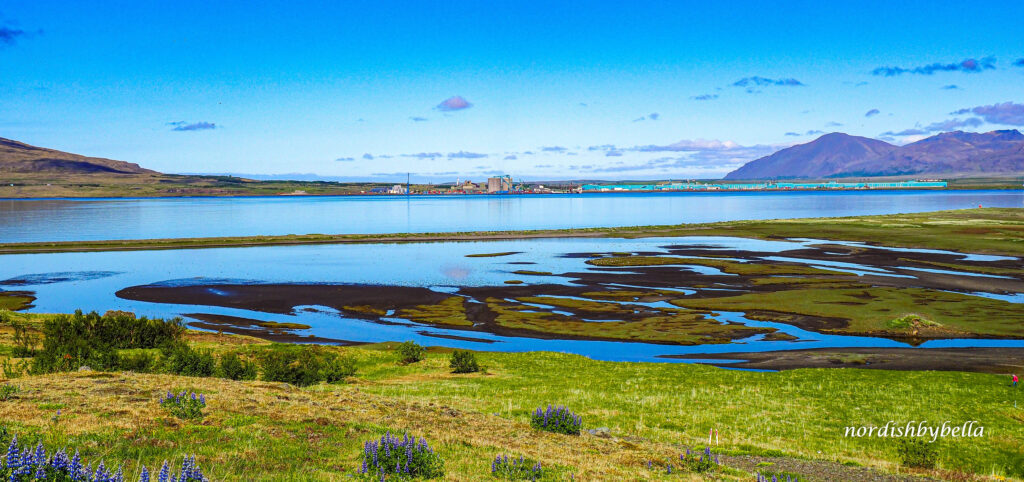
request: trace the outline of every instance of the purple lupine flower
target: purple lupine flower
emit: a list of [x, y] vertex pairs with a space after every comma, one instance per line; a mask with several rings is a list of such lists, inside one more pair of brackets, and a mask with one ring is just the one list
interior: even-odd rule
[[139, 481], [140, 482], [150, 482], [150, 475], [148, 469], [144, 466], [143, 466], [140, 474]]
[[159, 473], [158, 474], [158, 482], [170, 482], [170, 471], [169, 466], [167, 461], [165, 460]]

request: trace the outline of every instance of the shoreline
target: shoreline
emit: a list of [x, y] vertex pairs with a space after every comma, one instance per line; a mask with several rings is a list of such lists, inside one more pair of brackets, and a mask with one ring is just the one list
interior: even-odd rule
[[[18, 254], [247, 247], [286, 245], [497, 241], [527, 239], [599, 237], [618, 238], [710, 236], [728, 236], [761, 239], [781, 239], [807, 237], [818, 239], [859, 242], [877, 246], [926, 249], [942, 249], [966, 252], [1014, 256], [1024, 255], [1024, 244], [1020, 243], [1018, 231], [1024, 230], [1024, 208], [972, 208], [966, 209], [903, 214], [733, 221], [672, 225], [562, 229], [417, 233], [265, 235], [228, 237], [178, 238], [0, 243], [0, 254]], [[967, 239], [946, 239], [948, 234], [939, 223], [970, 222], [972, 230], [983, 229], [995, 232], [1004, 228], [1009, 238], [998, 242], [979, 236], [957, 236]], [[905, 225], [909, 222], [919, 223], [908, 231]]]
[[331, 192], [320, 193], [314, 192], [283, 192], [263, 194], [257, 193], [184, 193], [163, 192], [150, 195], [112, 196], [97, 196], [82, 192], [82, 195], [9, 197], [0, 196], [0, 201], [45, 201], [62, 200], [77, 201], [173, 199], [257, 198], [352, 197], [365, 197], [398, 198], [406, 197], [429, 198], [510, 196], [565, 196], [588, 195], [648, 195], [690, 193], [695, 194], [709, 194], [724, 193], [728, 194], [747, 193], [755, 194], [774, 193], [784, 193], [833, 192], [838, 193], [861, 192], [896, 192], [949, 191], [961, 192], [966, 191], [1024, 191], [1024, 187], [1008, 184], [992, 186], [975, 185], [953, 186], [942, 188], [925, 187], [913, 188], [803, 188], [781, 189], [733, 189], [669, 190], [646, 191], [634, 190], [614, 190], [571, 192], [512, 192], [490, 193], [416, 193], [410, 194]]

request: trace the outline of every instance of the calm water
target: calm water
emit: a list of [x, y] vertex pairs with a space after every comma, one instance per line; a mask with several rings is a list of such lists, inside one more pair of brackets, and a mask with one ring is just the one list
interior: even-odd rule
[[[595, 269], [582, 258], [564, 257], [566, 253], [595, 252], [667, 252], [666, 245], [711, 245], [723, 248], [780, 253], [820, 242], [815, 240], [774, 241], [721, 237], [694, 237], [690, 238], [600, 239], [555, 239], [446, 243], [287, 246], [219, 249], [13, 255], [0, 255], [0, 288], [35, 291], [38, 298], [34, 312], [70, 312], [76, 309], [95, 310], [121, 309], [149, 316], [167, 317], [198, 312], [282, 322], [299, 322], [313, 327], [298, 333], [359, 342], [414, 340], [422, 344], [497, 351], [524, 351], [541, 350], [579, 353], [596, 359], [630, 361], [679, 361], [656, 358], [668, 354], [719, 353], [805, 348], [865, 346], [906, 347], [904, 343], [878, 338], [818, 334], [784, 324], [747, 320], [742, 313], [720, 312], [718, 320], [772, 327], [799, 338], [800, 342], [764, 341], [758, 336], [727, 345], [676, 346], [602, 341], [546, 340], [438, 328], [391, 317], [389, 325], [348, 317], [327, 307], [298, 307], [291, 316], [220, 307], [139, 302], [117, 298], [114, 293], [125, 287], [148, 284], [199, 284], [225, 282], [360, 283], [386, 285], [419, 286], [450, 293], [461, 286], [496, 286], [511, 278], [531, 283], [571, 283], [573, 278], [514, 274], [514, 270], [533, 269], [562, 273]], [[922, 347], [1013, 346], [1024, 347], [1024, 340], [964, 340], [927, 341]], [[522, 252], [511, 256], [466, 258], [467, 253]], [[866, 269], [861, 265], [831, 267], [856, 274]], [[438, 338], [445, 335], [468, 336], [478, 341]], [[978, 262], [1002, 258], [993, 256], [974, 256]], [[16, 286], [2, 280], [20, 279]], [[514, 263], [534, 262], [534, 267]], [[888, 275], [876, 269], [872, 274]], [[1024, 302], [1020, 297], [1007, 301]], [[815, 260], [799, 260], [814, 265]]]
[[14, 242], [298, 234], [378, 233], [542, 229], [652, 225], [732, 220], [884, 214], [967, 208], [982, 205], [992, 207], [1024, 207], [1024, 191], [850, 191], [836, 192], [669, 193], [501, 196], [451, 196], [407, 197], [395, 196], [109, 199], [71, 200], [0, 200], [0, 242]]

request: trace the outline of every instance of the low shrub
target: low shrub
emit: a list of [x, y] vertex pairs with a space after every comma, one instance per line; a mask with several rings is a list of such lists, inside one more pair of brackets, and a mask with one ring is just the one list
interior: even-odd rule
[[506, 480], [535, 480], [540, 479], [543, 475], [543, 469], [540, 462], [520, 456], [519, 459], [510, 459], [506, 456], [498, 455], [491, 464], [491, 472], [493, 477]]
[[237, 354], [232, 352], [222, 356], [220, 360], [220, 373], [222, 377], [234, 380], [254, 380], [257, 376], [257, 371], [256, 364], [248, 360], [241, 358]]
[[354, 358], [350, 356], [341, 356], [330, 354], [330, 356], [324, 357], [321, 372], [323, 380], [328, 383], [336, 383], [345, 381], [349, 377], [356, 375], [356, 362]]
[[450, 363], [450, 367], [453, 373], [471, 373], [478, 372], [480, 369], [473, 352], [462, 350], [456, 350], [452, 352]]
[[124, 312], [109, 312], [102, 316], [94, 312], [86, 314], [79, 310], [72, 315], [61, 315], [45, 320], [42, 327], [43, 340], [41, 349], [35, 352], [30, 370], [33, 374], [75, 370], [84, 365], [99, 370], [110, 370], [119, 368], [121, 361], [117, 351], [123, 349], [153, 349], [178, 342], [185, 331], [184, 325], [180, 318], [165, 321], [161, 319], [136, 318], [133, 314]]
[[164, 353], [166, 370], [170, 373], [187, 376], [202, 377], [209, 377], [215, 374], [216, 362], [214, 357], [209, 350], [203, 350], [195, 349], [185, 343], [176, 343], [164, 347], [163, 351]]
[[537, 408], [531, 416], [531, 426], [534, 428], [555, 433], [571, 435], [579, 435], [581, 427], [581, 417], [575, 414], [562, 406], [554, 407], [549, 405], [546, 410], [542, 408]]
[[165, 396], [161, 396], [159, 401], [160, 405], [177, 418], [184, 419], [201, 419], [205, 415], [201, 412], [206, 406], [205, 396], [201, 394], [197, 396], [193, 391], [191, 394], [183, 391], [176, 395], [169, 391]]
[[[112, 472], [101, 460], [94, 470], [91, 464], [85, 466], [77, 450], [70, 458], [64, 449], [57, 450], [50, 457], [41, 443], [34, 449], [27, 446], [21, 447], [14, 436], [0, 465], [0, 480], [15, 482], [42, 481], [64, 482], [68, 481], [91, 482], [124, 482], [124, 476], [121, 467]], [[209, 482], [196, 464], [194, 457], [187, 457], [183, 462], [179, 473], [173, 473], [165, 460], [157, 478], [159, 482], [171, 481], [178, 482]], [[150, 473], [144, 465], [141, 469], [139, 482], [150, 482]]]
[[443, 461], [428, 445], [424, 439], [410, 438], [407, 433], [403, 438], [392, 437], [388, 431], [379, 441], [365, 441], [362, 456], [362, 464], [357, 473], [369, 476], [380, 477], [381, 481], [389, 474], [395, 474], [402, 478], [420, 478], [427, 479], [438, 478], [444, 476]]
[[9, 384], [5, 384], [0, 387], [0, 401], [6, 401], [13, 398], [16, 394], [20, 392], [20, 388], [18, 386]]
[[17, 321], [11, 321], [14, 332], [12, 354], [16, 358], [29, 358], [35, 356], [39, 338], [38, 334], [30, 332], [28, 327], [24, 323]]
[[396, 349], [397, 354], [399, 355], [399, 361], [404, 364], [409, 364], [419, 362], [424, 358], [426, 349], [413, 341], [407, 341], [400, 344]]
[[6, 358], [0, 361], [0, 371], [2, 371], [4, 378], [9, 379], [19, 378], [29, 372], [31, 365], [31, 360], [23, 360], [13, 361], [9, 358]]
[[342, 381], [346, 378], [356, 373], [355, 361], [351, 357], [338, 355], [321, 347], [307, 346], [281, 346], [264, 353], [260, 360], [264, 380], [283, 382], [299, 386], [308, 386], [324, 381], [332, 383]]
[[122, 370], [143, 373], [151, 372], [155, 367], [157, 359], [152, 353], [145, 351], [119, 356], [119, 368]]
[[907, 467], [924, 468], [929, 469], [935, 467], [936, 461], [937, 451], [934, 445], [921, 439], [912, 438], [910, 439], [901, 439], [897, 446], [897, 453], [902, 465]]

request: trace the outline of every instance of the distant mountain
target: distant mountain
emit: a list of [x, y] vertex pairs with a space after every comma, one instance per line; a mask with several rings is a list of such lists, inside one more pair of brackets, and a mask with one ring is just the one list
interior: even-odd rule
[[88, 157], [54, 150], [37, 147], [0, 137], [0, 173], [52, 173], [75, 174], [159, 174], [155, 171], [142, 168], [137, 164], [101, 158]]
[[1016, 130], [998, 130], [986, 133], [974, 133], [958, 131], [943, 133], [903, 146], [894, 146], [877, 140], [837, 133], [828, 134], [808, 143], [781, 150], [769, 156], [752, 161], [727, 175], [725, 179], [811, 178], [871, 176], [937, 175], [952, 176], [1006, 174], [1024, 174], [1024, 135]]
[[999, 130], [986, 133], [974, 133], [958, 131], [942, 133], [901, 147], [879, 158], [866, 158], [849, 165], [836, 175], [879, 176], [914, 174], [953, 174], [958, 175], [973, 174], [1010, 173], [1024, 172], [1024, 135], [1016, 130]]
[[786, 148], [768, 156], [752, 161], [727, 175], [725, 179], [729, 180], [744, 179], [793, 178], [818, 178], [831, 176], [844, 171], [846, 166], [867, 159], [871, 159], [888, 154], [898, 148], [885, 142], [869, 138], [853, 136], [837, 132], [824, 135], [811, 142]]

